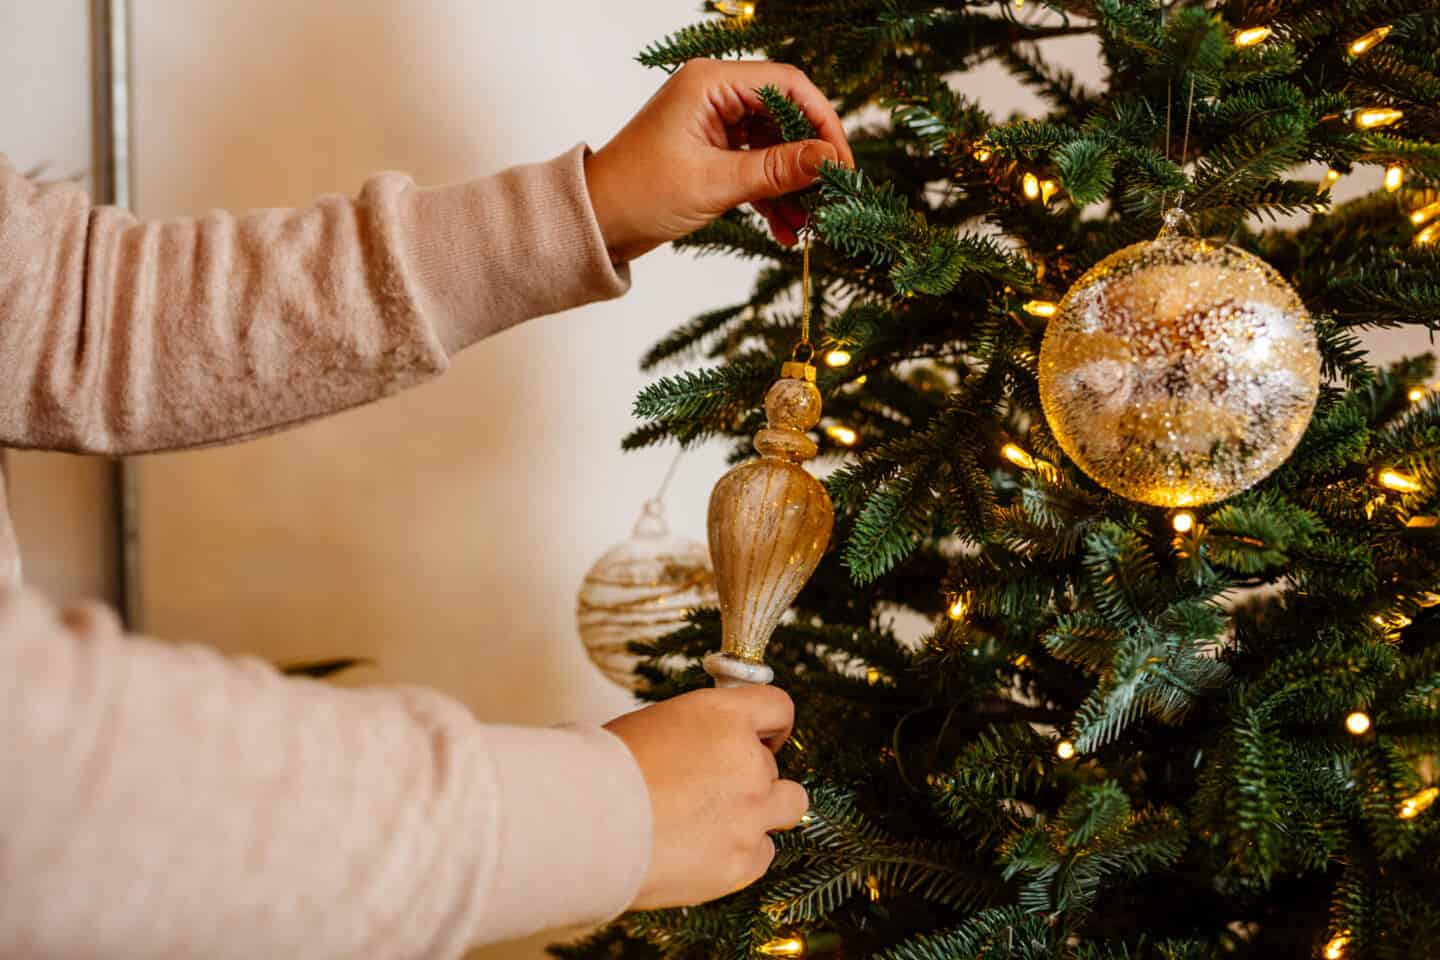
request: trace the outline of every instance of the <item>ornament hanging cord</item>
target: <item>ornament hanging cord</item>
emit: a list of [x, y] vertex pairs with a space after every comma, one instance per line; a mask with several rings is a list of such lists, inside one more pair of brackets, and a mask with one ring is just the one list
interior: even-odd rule
[[810, 262], [811, 232], [807, 227], [803, 234], [802, 263], [802, 299], [801, 334], [792, 354], [794, 360], [806, 364], [814, 357], [814, 350], [810, 341], [811, 295]]
[[[1187, 102], [1184, 131], [1181, 152], [1178, 165], [1183, 173], [1187, 155], [1192, 121], [1195, 90], [1195, 77], [1192, 72]], [[1168, 81], [1167, 86], [1167, 96], [1165, 130], [1165, 160], [1171, 160], [1173, 81]], [[1168, 191], [1162, 191], [1160, 209], [1163, 219], [1168, 203]], [[1177, 207], [1183, 202], [1184, 190], [1182, 189], [1176, 203]]]
[[648, 503], [662, 504], [669, 487], [686, 452], [683, 444], [676, 452], [657, 491]]

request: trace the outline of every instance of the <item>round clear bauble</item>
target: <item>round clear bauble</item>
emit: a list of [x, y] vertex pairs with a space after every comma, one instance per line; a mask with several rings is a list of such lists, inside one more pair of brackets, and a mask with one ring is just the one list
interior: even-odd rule
[[1097, 483], [1129, 499], [1164, 507], [1193, 506], [1221, 500], [1248, 488], [1274, 471], [1292, 452], [1309, 423], [1320, 385], [1320, 359], [1312, 320], [1294, 289], [1267, 262], [1234, 246], [1216, 244], [1189, 234], [1182, 214], [1172, 211], [1159, 238], [1124, 248], [1094, 265], [1068, 292], [1049, 321], [1040, 356], [1039, 381], [1044, 414], [1063, 451]]

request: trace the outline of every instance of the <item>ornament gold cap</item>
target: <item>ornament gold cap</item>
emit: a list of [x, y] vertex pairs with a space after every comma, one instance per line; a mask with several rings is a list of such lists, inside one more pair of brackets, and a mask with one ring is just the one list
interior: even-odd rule
[[816, 368], [808, 362], [796, 360], [792, 360], [782, 363], [781, 375], [783, 378], [801, 380], [813, 383], [816, 379]]

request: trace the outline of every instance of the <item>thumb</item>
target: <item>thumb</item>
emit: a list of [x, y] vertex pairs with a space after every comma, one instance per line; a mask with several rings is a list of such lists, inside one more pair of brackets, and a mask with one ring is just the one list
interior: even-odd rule
[[806, 140], [782, 144], [758, 150], [734, 151], [732, 155], [738, 165], [738, 176], [733, 180], [740, 195], [730, 198], [733, 205], [758, 200], [776, 198], [805, 189], [814, 183], [824, 162], [837, 160], [837, 151], [830, 143], [819, 140]]

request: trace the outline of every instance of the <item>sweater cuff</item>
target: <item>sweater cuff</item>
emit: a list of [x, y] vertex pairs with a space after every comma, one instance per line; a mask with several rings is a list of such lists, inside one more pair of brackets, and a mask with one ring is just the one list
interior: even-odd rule
[[498, 882], [484, 902], [486, 940], [506, 939], [553, 927], [606, 922], [633, 904], [648, 871], [652, 846], [652, 813], [648, 789], [638, 764], [622, 740], [600, 727], [582, 726], [553, 729], [487, 726], [495, 767], [496, 807], [499, 817], [494, 876]]
[[495, 175], [454, 185], [407, 190], [400, 201], [400, 250], [414, 271], [418, 307], [436, 328], [441, 344], [448, 354], [527, 319], [622, 295], [630, 286], [629, 264], [612, 264], [590, 200], [583, 164], [590, 149], [583, 143], [549, 162], [514, 167]]

